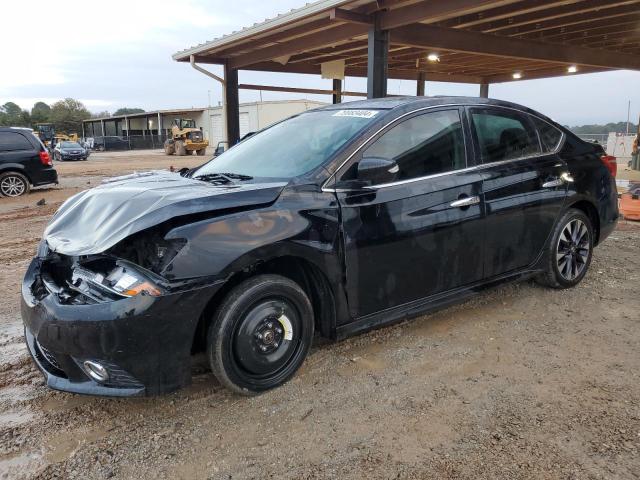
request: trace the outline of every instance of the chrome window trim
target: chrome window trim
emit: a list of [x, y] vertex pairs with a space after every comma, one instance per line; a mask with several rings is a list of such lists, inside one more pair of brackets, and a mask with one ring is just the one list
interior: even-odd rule
[[[557, 153], [560, 149], [566, 137], [565, 133], [561, 130], [562, 137], [555, 150], [546, 153], [541, 151], [535, 154], [522, 157], [483, 164], [431, 175], [382, 184], [351, 189], [331, 188], [326, 186], [354, 156], [358, 153], [376, 136], [388, 127], [402, 119], [412, 114], [438, 108], [455, 107], [472, 108], [476, 107], [481, 108], [483, 107], [505, 109], [514, 111], [524, 115], [528, 115], [536, 118], [544, 122], [557, 129], [554, 125], [534, 114], [512, 107], [487, 104], [444, 104], [420, 108], [404, 114], [396, 118], [384, 125], [371, 135], [356, 148], [336, 169], [322, 185], [321, 191], [328, 193], [345, 193], [357, 191], [364, 192], [421, 181], [444, 176], [484, 169], [509, 163], [517, 162], [545, 155], [551, 155]], [[465, 155], [468, 153], [465, 140]], [[536, 135], [539, 139], [539, 133], [535, 127]], [[540, 141], [540, 147], [542, 151], [542, 144]]]
[[401, 185], [446, 176], [482, 170], [488, 168], [521, 161], [528, 160], [532, 158], [540, 156], [539, 154], [535, 155], [530, 155], [525, 157], [521, 157], [478, 165], [473, 166], [462, 169], [454, 170], [431, 175], [393, 182], [389, 182], [384, 184], [374, 185], [351, 189], [323, 189], [324, 192], [341, 193], [360, 191], [364, 192], [369, 191], [376, 190], [383, 188]]

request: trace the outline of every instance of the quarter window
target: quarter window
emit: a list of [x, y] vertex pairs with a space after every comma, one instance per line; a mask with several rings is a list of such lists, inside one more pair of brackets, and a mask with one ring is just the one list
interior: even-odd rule
[[539, 135], [543, 152], [546, 153], [552, 152], [556, 150], [562, 138], [562, 133], [559, 129], [544, 121], [535, 117], [531, 117]]
[[464, 140], [460, 116], [458, 110], [448, 110], [422, 114], [404, 121], [391, 129], [384, 134], [364, 151], [363, 157], [377, 157], [395, 161], [399, 169], [397, 180], [403, 180], [421, 177], [446, 172], [466, 167], [466, 162]]
[[0, 151], [10, 151], [27, 150], [31, 150], [34, 148], [31, 144], [22, 134], [15, 132], [0, 132]]
[[525, 157], [540, 153], [540, 146], [535, 132], [525, 116], [516, 113], [491, 110], [475, 110], [471, 112], [472, 121], [480, 150], [482, 164]]

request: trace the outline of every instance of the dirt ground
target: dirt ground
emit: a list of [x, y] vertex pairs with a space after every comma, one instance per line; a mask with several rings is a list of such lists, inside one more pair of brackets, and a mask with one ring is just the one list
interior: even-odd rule
[[102, 177], [153, 168], [196, 166], [199, 158], [166, 158], [160, 153], [95, 154], [86, 162], [56, 164], [62, 181], [58, 187], [38, 189], [21, 199], [0, 199], [0, 289], [6, 293], [0, 305], [0, 478], [143, 479], [149, 478], [422, 479], [640, 479], [640, 225], [625, 222], [597, 249], [588, 277], [573, 291], [552, 291], [527, 282], [497, 289], [453, 308], [337, 343], [317, 342], [300, 372], [285, 386], [254, 398], [238, 397], [219, 387], [204, 364], [195, 365], [193, 386], [169, 396], [149, 399], [102, 399], [55, 392], [44, 387], [41, 376], [28, 357], [21, 334], [19, 284], [46, 223], [63, 200], [77, 191], [97, 185]]

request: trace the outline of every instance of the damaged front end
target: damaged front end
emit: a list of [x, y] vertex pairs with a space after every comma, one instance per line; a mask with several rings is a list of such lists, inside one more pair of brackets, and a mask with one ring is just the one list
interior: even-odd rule
[[139, 236], [122, 242], [104, 254], [98, 254], [83, 256], [69, 256], [49, 251], [44, 241], [37, 256], [41, 259], [40, 274], [34, 283], [33, 291], [36, 298], [50, 294], [54, 294], [62, 305], [87, 305], [115, 301], [138, 295], [160, 296], [184, 287], [184, 283], [173, 285], [162, 276], [166, 271], [174, 257], [187, 242], [183, 240], [166, 241], [161, 238], [156, 239]]
[[206, 303], [221, 285], [222, 281], [172, 282], [161, 275], [170, 269], [171, 261], [185, 244], [183, 240], [154, 242], [151, 234], [127, 239], [104, 253], [81, 256], [63, 255], [50, 250], [44, 240], [39, 247], [38, 254], [29, 267], [22, 286], [22, 314], [28, 348], [51, 388], [78, 393], [113, 396], [155, 395], [172, 391], [191, 383], [191, 347], [195, 328]]
[[188, 384], [191, 379], [191, 352], [197, 325], [207, 304], [224, 283], [215, 265], [202, 269], [195, 269], [192, 263], [208, 259], [192, 255], [188, 239], [176, 238], [175, 229], [232, 212], [244, 211], [274, 202], [284, 187], [285, 183], [237, 184], [222, 185], [188, 178], [169, 172], [147, 172], [113, 179], [93, 189], [81, 192], [67, 199], [48, 224], [37, 254], [26, 272], [22, 287], [22, 315], [28, 347], [50, 387], [71, 392], [105, 395], [152, 395], [171, 391]]

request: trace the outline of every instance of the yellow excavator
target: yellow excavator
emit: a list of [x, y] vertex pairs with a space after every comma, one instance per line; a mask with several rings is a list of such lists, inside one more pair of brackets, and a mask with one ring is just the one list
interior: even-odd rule
[[188, 119], [181, 118], [173, 120], [171, 131], [171, 137], [166, 140], [164, 144], [165, 155], [173, 155], [174, 153], [179, 156], [190, 155], [195, 151], [197, 155], [201, 156], [205, 155], [206, 148], [209, 143], [204, 139], [202, 131], [196, 127], [196, 122], [192, 119]]

